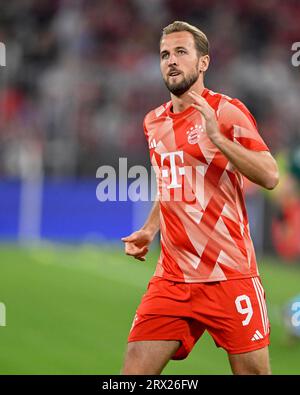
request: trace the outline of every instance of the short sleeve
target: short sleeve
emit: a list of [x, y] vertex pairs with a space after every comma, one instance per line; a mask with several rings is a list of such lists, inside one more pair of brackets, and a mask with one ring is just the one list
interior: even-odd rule
[[257, 130], [257, 125], [255, 119], [245, 105], [237, 99], [232, 99], [232, 100], [225, 102], [219, 110], [218, 120], [221, 132], [233, 141], [237, 142], [249, 150], [258, 151], [269, 151], [269, 149]]
[[147, 116], [144, 118], [143, 125], [144, 132], [147, 142], [148, 142], [149, 135], [146, 124], [146, 120]]

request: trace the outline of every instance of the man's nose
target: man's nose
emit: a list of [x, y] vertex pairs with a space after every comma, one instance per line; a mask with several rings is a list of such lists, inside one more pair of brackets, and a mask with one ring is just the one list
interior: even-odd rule
[[168, 65], [170, 66], [171, 65], [177, 65], [177, 60], [175, 54], [170, 54], [168, 61]]

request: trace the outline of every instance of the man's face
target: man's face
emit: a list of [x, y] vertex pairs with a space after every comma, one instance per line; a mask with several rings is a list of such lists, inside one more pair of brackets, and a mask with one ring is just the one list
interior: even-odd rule
[[168, 90], [176, 96], [180, 96], [188, 90], [198, 79], [200, 74], [199, 65], [199, 55], [196, 50], [193, 36], [190, 32], [185, 31], [181, 32], [176, 32], [164, 36], [161, 42], [160, 49], [160, 66], [163, 78]]

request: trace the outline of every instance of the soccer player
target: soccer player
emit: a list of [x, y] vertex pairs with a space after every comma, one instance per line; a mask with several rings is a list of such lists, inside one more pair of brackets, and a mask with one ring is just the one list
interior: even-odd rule
[[267, 189], [273, 189], [278, 183], [278, 169], [275, 161], [257, 130], [255, 119], [241, 101], [204, 88], [204, 75], [209, 65], [209, 45], [206, 35], [197, 28], [185, 22], [176, 21], [163, 29], [160, 45], [160, 66], [163, 79], [171, 95], [171, 100], [147, 114], [144, 121], [144, 130], [149, 146], [151, 162], [157, 172], [158, 184], [158, 197], [145, 224], [141, 229], [122, 239], [125, 244], [125, 253], [143, 262], [150, 244], [160, 229], [161, 235], [161, 252], [154, 275], [151, 279], [135, 315], [128, 339], [128, 344], [122, 374], [160, 374], [170, 359], [185, 359], [205, 330], [212, 336], [217, 347], [222, 347], [227, 353], [233, 374], [271, 374], [268, 349], [269, 341], [269, 325], [264, 292], [259, 275], [251, 237], [243, 194], [243, 176]]

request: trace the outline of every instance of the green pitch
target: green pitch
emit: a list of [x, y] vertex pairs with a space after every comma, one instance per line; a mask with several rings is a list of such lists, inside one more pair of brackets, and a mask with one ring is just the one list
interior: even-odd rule
[[[6, 326], [0, 326], [0, 374], [119, 374], [124, 353], [127, 335], [138, 303], [154, 270], [157, 252], [151, 253], [147, 261], [143, 263], [131, 259], [118, 250], [89, 246], [62, 246], [52, 245], [36, 248], [22, 248], [13, 245], [0, 247], [0, 302], [4, 303], [6, 308]], [[269, 301], [268, 307], [272, 328], [270, 349], [273, 374], [300, 374], [300, 343], [289, 338], [282, 324], [282, 308], [286, 301], [300, 292], [300, 273], [299, 266], [289, 266], [265, 258], [260, 264], [260, 270]], [[189, 358], [183, 361], [171, 361], [165, 370], [164, 374], [230, 374], [226, 353], [222, 349], [217, 349], [209, 336], [205, 335], [196, 345]]]

